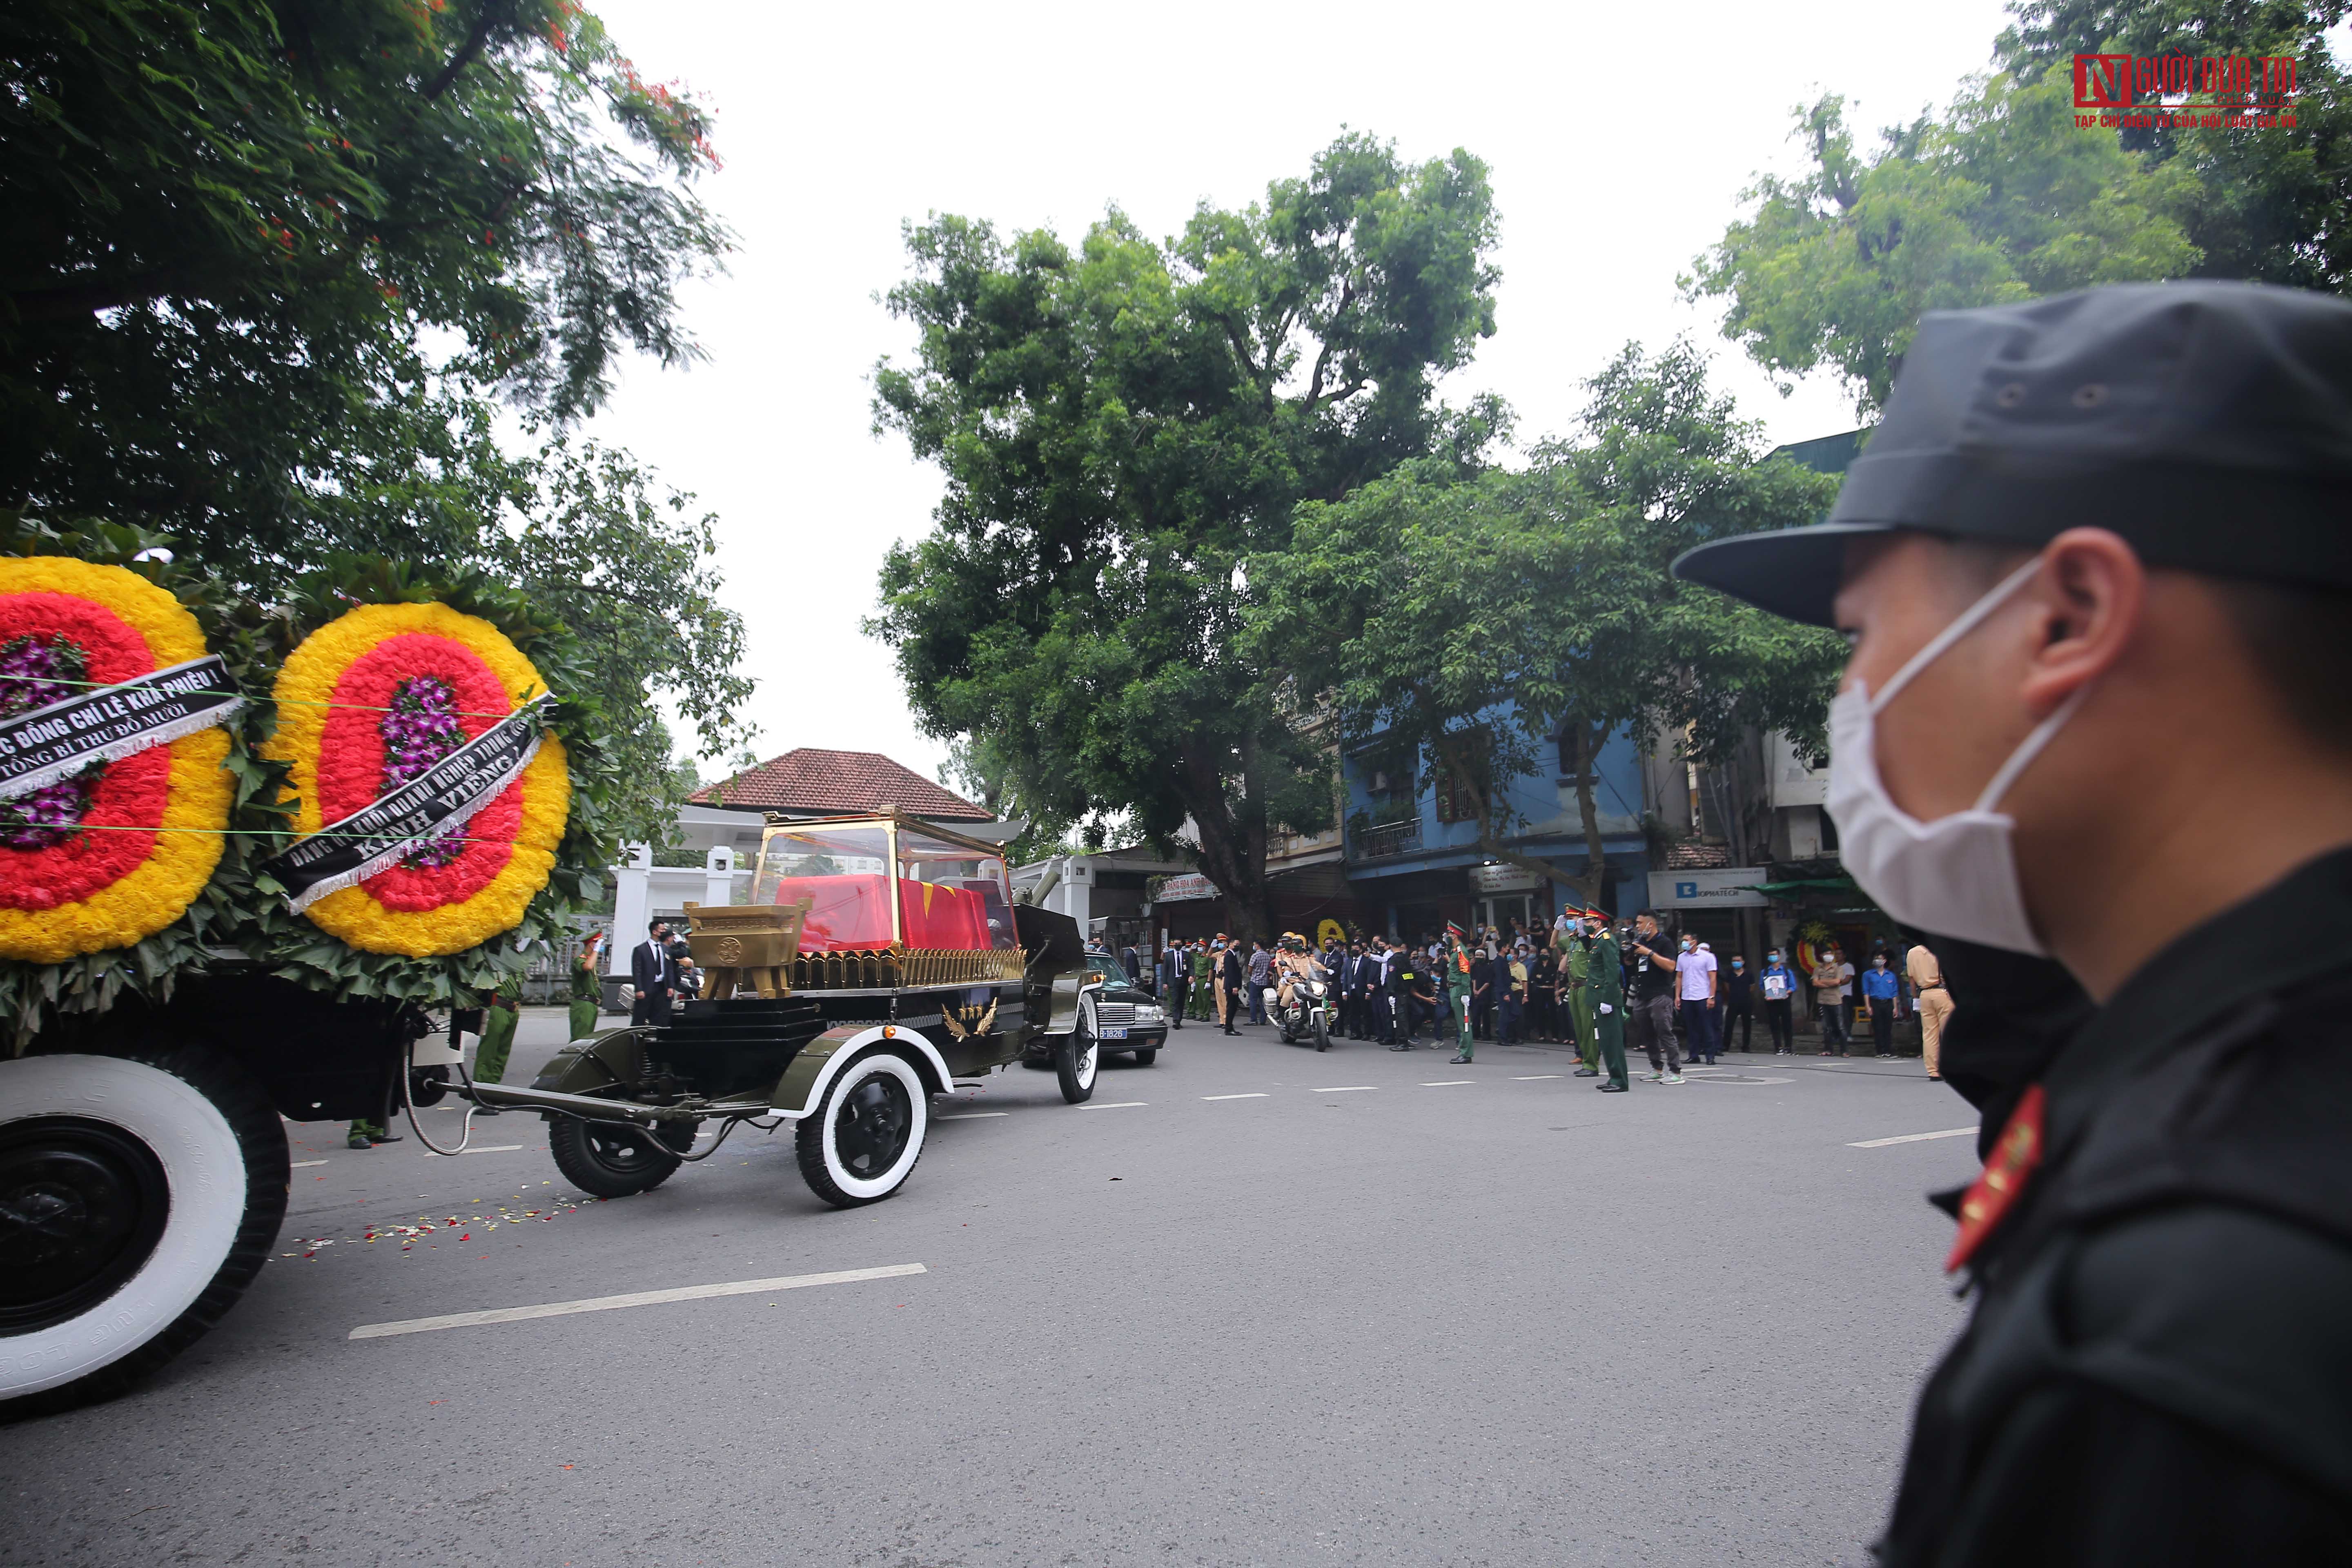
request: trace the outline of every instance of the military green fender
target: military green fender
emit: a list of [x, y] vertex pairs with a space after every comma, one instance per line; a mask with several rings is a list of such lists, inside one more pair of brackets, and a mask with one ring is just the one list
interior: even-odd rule
[[884, 1046], [913, 1059], [930, 1094], [950, 1093], [954, 1081], [940, 1051], [919, 1030], [901, 1025], [850, 1025], [830, 1029], [808, 1043], [793, 1058], [772, 1096], [773, 1113], [794, 1121], [813, 1111], [841, 1068], [870, 1047]]
[[550, 1059], [530, 1088], [569, 1093], [591, 1093], [636, 1079], [643, 1072], [643, 1057], [639, 1038], [642, 1026], [625, 1026], [572, 1041]]

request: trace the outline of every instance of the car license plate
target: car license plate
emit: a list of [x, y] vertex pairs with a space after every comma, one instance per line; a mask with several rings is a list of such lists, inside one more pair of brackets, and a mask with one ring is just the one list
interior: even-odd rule
[[1124, 1027], [1107, 1027], [1100, 1030], [1100, 1037], [1107, 1039], [1126, 1039], [1129, 1031]]

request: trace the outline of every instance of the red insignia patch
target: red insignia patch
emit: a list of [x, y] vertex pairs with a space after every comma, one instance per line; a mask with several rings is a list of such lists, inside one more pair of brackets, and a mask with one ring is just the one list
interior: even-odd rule
[[2005, 1125], [1979, 1178], [1962, 1198], [1958, 1211], [1959, 1228], [1945, 1267], [1948, 1273], [1961, 1268], [2008, 1212], [2025, 1187], [2043, 1152], [2044, 1090], [2038, 1083], [2029, 1089]]

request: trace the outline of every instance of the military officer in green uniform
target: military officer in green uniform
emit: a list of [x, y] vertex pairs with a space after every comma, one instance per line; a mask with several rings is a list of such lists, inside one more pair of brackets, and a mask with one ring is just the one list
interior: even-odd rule
[[1469, 1019], [1472, 985], [1469, 953], [1462, 929], [1449, 922], [1447, 929], [1447, 947], [1444, 965], [1443, 995], [1452, 1025], [1457, 1035], [1457, 1055], [1454, 1063], [1469, 1063], [1473, 1058], [1473, 1037]]
[[1192, 984], [1190, 989], [1190, 1016], [1196, 1021], [1205, 1022], [1214, 1015], [1210, 982], [1211, 958], [1206, 942], [1195, 942], [1191, 952]]
[[1624, 1047], [1624, 998], [1621, 953], [1617, 938], [1597, 914], [1588, 911], [1584, 935], [1578, 940], [1586, 960], [1586, 983], [1584, 991], [1593, 1016], [1593, 1030], [1599, 1059], [1607, 1073], [1595, 1087], [1605, 1092], [1626, 1092], [1629, 1088]]
[[1562, 939], [1563, 959], [1568, 979], [1568, 1003], [1580, 1064], [1574, 1077], [1598, 1077], [1598, 1050], [1594, 1031], [1593, 992], [1590, 983], [1591, 956], [1583, 937], [1599, 911], [1587, 908], [1580, 916], [1576, 932]]

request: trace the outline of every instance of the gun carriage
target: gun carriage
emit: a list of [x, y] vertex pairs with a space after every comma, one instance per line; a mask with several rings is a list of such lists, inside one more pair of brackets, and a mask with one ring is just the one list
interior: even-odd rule
[[1049, 1056], [1067, 1102], [1091, 1097], [1100, 1054], [1097, 991], [1076, 922], [1056, 912], [1014, 904], [1001, 848], [886, 810], [858, 816], [769, 820], [747, 904], [688, 907], [691, 949], [708, 981], [667, 1025], [621, 1027], [567, 1046], [529, 1088], [474, 1085], [465, 1091], [485, 1105], [541, 1110], [550, 1120], [550, 1150], [568, 1181], [604, 1197], [647, 1191], [688, 1162], [709, 1157], [739, 1123], [793, 1127], [800, 1171], [816, 1195], [839, 1207], [872, 1203], [897, 1192], [916, 1167], [930, 1121], [929, 1101], [1042, 1050]]

